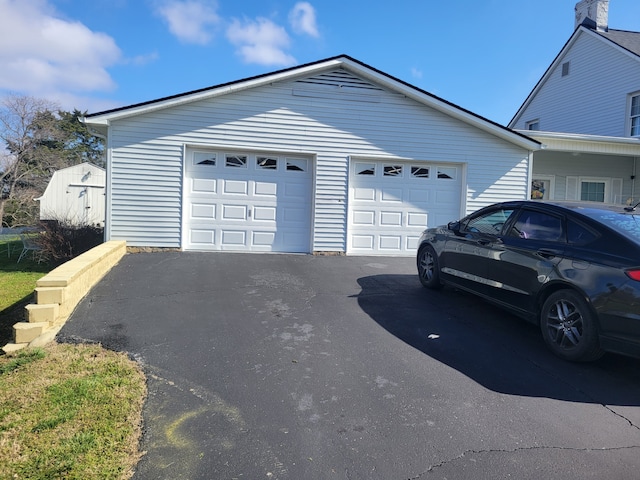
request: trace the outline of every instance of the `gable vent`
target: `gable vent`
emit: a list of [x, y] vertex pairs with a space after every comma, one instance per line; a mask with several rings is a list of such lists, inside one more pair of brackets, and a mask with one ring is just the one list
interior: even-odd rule
[[338, 87], [343, 88], [356, 89], [370, 91], [383, 91], [380, 87], [369, 82], [361, 79], [343, 70], [336, 70], [331, 72], [320, 74], [315, 76], [302, 79], [296, 81], [297, 84]]
[[344, 100], [360, 102], [379, 103], [383, 89], [376, 85], [355, 76], [343, 70], [338, 70], [321, 74], [301, 79], [295, 81], [295, 86], [292, 91], [293, 96]]

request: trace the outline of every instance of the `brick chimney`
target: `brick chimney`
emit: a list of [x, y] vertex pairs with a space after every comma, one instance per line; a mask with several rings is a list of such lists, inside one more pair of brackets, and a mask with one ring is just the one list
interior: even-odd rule
[[599, 31], [608, 31], [608, 18], [609, 0], [582, 0], [575, 5], [575, 28], [581, 25]]

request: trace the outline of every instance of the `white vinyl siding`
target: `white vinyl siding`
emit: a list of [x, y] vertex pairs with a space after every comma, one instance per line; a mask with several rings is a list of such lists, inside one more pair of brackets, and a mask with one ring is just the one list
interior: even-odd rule
[[[591, 32], [580, 31], [575, 41], [547, 78], [527, 107], [519, 115], [512, 127], [516, 129], [526, 129], [526, 122], [533, 118], [540, 119], [542, 130], [546, 131], [611, 136], [628, 137], [630, 132], [628, 99], [630, 93], [637, 91], [640, 86], [640, 63], [636, 57]], [[562, 76], [562, 63], [571, 62], [570, 75]]]
[[[536, 178], [541, 175], [554, 178], [554, 188], [551, 198], [558, 200], [581, 200], [581, 181], [604, 181], [608, 185], [605, 201], [619, 204], [623, 203], [632, 196], [632, 186], [630, 181], [623, 185], [623, 179], [628, 177], [633, 173], [633, 157], [606, 156], [583, 154], [575, 156], [568, 153], [550, 152], [538, 152], [534, 165], [534, 172], [532, 178]], [[580, 175], [575, 174], [580, 171]]]
[[[468, 175], [461, 197], [462, 214], [495, 201], [527, 197], [528, 151], [399, 94], [380, 89], [340, 69], [311, 79], [284, 81], [113, 121], [111, 129], [111, 219], [108, 231], [113, 239], [125, 238], [130, 245], [181, 247], [181, 225], [183, 158], [185, 148], [230, 149], [300, 155], [315, 159], [312, 237], [314, 251], [346, 251], [346, 241], [349, 157], [398, 158], [406, 161], [436, 159], [441, 163], [466, 164]], [[335, 87], [336, 78], [343, 84], [343, 88]]]

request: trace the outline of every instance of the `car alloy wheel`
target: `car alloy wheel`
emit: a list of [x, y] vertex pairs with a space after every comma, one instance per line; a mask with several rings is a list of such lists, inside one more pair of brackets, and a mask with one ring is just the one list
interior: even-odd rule
[[438, 261], [436, 253], [431, 245], [425, 245], [419, 251], [417, 259], [417, 267], [420, 280], [423, 286], [434, 289], [441, 288], [442, 284], [440, 280], [440, 275]]
[[549, 296], [543, 307], [541, 317], [541, 328], [543, 337], [548, 347], [557, 355], [567, 360], [574, 361], [589, 361], [594, 360], [602, 356], [603, 352], [600, 347], [595, 317], [586, 301], [575, 291], [566, 289], [558, 291]]

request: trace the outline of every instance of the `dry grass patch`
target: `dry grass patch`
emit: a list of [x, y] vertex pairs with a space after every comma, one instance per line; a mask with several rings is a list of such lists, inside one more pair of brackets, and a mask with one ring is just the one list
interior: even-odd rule
[[82, 479], [129, 479], [140, 456], [138, 448], [141, 431], [141, 411], [146, 392], [146, 381], [138, 366], [124, 354], [108, 351], [96, 345], [73, 345], [53, 343], [42, 349], [23, 350], [14, 355], [0, 357], [0, 465], [0, 478], [50, 479], [55, 478]]

